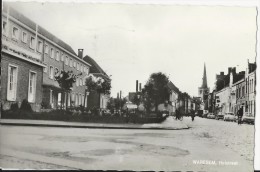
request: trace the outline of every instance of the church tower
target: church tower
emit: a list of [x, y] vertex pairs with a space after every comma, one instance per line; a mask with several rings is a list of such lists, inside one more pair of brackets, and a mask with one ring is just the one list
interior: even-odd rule
[[201, 87], [198, 88], [198, 97], [200, 97], [202, 101], [203, 102], [204, 102], [209, 93], [209, 89], [207, 85], [207, 81], [206, 66], [204, 62], [204, 70], [203, 74], [202, 83]]

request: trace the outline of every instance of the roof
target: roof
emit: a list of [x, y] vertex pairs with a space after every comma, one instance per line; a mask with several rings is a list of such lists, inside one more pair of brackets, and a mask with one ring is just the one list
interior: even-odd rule
[[[38, 33], [39, 33], [47, 38], [57, 44], [71, 53], [77, 56], [77, 55], [70, 45], [69, 45], [54, 35], [52, 34], [42, 27], [38, 25]], [[36, 30], [36, 26], [37, 24], [28, 18], [17, 11], [11, 7], [9, 7], [9, 15], [16, 19], [27, 26], [34, 30]], [[4, 5], [3, 11], [7, 13], [6, 6]]]
[[237, 85], [243, 82], [244, 82], [245, 79], [243, 78], [239, 80], [234, 83], [233, 82], [233, 86]]
[[102, 68], [98, 65], [96, 61], [89, 56], [87, 54], [84, 58], [83, 56], [83, 60], [90, 64], [91, 66], [90, 70], [89, 72], [94, 74], [96, 75], [100, 75], [98, 76], [104, 77], [108, 79], [109, 79], [109, 77]]
[[167, 85], [170, 89], [178, 93], [180, 92], [178, 88], [170, 81], [169, 81]]
[[243, 79], [245, 75], [243, 74], [237, 74], [233, 76], [233, 84]]
[[250, 73], [256, 70], [256, 63], [248, 63], [249, 73]]

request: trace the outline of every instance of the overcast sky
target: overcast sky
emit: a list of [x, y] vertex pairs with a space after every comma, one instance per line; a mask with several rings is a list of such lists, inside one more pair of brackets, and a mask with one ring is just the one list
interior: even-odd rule
[[116, 96], [117, 92], [122, 91], [124, 97], [131, 91], [135, 91], [135, 81], [138, 80], [144, 85], [151, 73], [160, 71], [168, 75], [171, 81], [183, 92], [187, 92], [192, 96], [198, 96], [198, 88], [202, 83], [204, 61], [206, 63], [208, 84], [211, 92], [214, 86], [216, 74], [223, 71], [227, 74], [228, 67], [238, 67], [237, 71], [245, 70], [248, 58], [251, 62], [255, 62], [256, 24], [256, 8], [250, 7], [200, 6], [166, 5], [99, 4], [89, 3], [42, 3], [14, 2], [12, 6], [31, 19], [70, 45], [77, 52], [78, 48], [84, 48], [84, 55], [90, 55], [105, 70], [108, 75], [112, 75], [112, 96]]

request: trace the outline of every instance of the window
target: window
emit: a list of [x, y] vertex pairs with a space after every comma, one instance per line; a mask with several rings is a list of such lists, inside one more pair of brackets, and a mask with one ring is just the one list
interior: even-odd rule
[[79, 99], [78, 104], [81, 105], [82, 104], [81, 100], [82, 100], [81, 98], [81, 94], [79, 94], [78, 99]]
[[74, 61], [74, 65], [73, 63], [74, 68], [76, 68], [76, 61]]
[[7, 100], [11, 101], [15, 101], [16, 99], [17, 84], [17, 80], [18, 68], [16, 66], [10, 65], [8, 67], [8, 84], [7, 88], [8, 86], [7, 93]]
[[80, 79], [76, 78], [76, 86], [79, 86], [79, 80]]
[[87, 76], [89, 73], [89, 68], [87, 66], [86, 71]]
[[47, 55], [49, 50], [48, 47], [48, 46], [49, 45], [45, 44], [44, 50]]
[[68, 65], [69, 61], [69, 59], [66, 55], [65, 62], [65, 64]]
[[75, 106], [78, 106], [78, 94], [75, 94]]
[[80, 65], [81, 64], [77, 63], [77, 70], [80, 70]]
[[82, 78], [80, 78], [79, 81], [79, 85], [82, 86]]
[[55, 49], [51, 48], [50, 55], [51, 58], [54, 58], [54, 50]]
[[57, 68], [55, 68], [54, 75], [55, 76], [59, 73], [59, 69]]
[[30, 41], [30, 48], [34, 49], [35, 47], [35, 38], [31, 36]]
[[59, 51], [56, 51], [56, 60], [59, 61], [60, 59], [59, 55]]
[[27, 43], [27, 33], [26, 32], [22, 32], [22, 42]]
[[64, 54], [62, 52], [61, 57], [61, 61], [64, 61]]
[[81, 65], [81, 72], [83, 72], [83, 65]]
[[39, 52], [42, 52], [43, 45], [42, 41], [38, 41], [37, 48], [38, 53]]
[[7, 33], [7, 22], [5, 21], [3, 21], [2, 30], [3, 34], [6, 35]]
[[51, 66], [50, 65], [49, 72], [49, 78], [52, 79], [54, 78], [54, 68]]
[[36, 90], [36, 74], [35, 72], [31, 72], [30, 70], [29, 75], [29, 81], [28, 96], [28, 102], [35, 102]]
[[44, 67], [43, 71], [46, 73], [47, 73], [47, 67]]
[[254, 80], [252, 78], [252, 84], [251, 82], [252, 88], [252, 92], [254, 92]]
[[70, 67], [73, 67], [73, 61], [74, 60], [70, 59]]
[[68, 94], [67, 93], [68, 97], [67, 101], [68, 103], [67, 102], [68, 106], [71, 106], [71, 94], [69, 93]]
[[82, 95], [82, 104], [85, 108], [84, 101], [84, 95]]
[[15, 27], [13, 27], [12, 34], [12, 38], [17, 39], [19, 38], [19, 29]]

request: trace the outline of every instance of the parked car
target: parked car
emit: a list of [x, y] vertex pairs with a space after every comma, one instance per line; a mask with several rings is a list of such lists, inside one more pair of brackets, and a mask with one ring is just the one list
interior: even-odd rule
[[234, 113], [230, 112], [226, 113], [225, 112], [224, 119], [222, 120], [227, 121], [232, 121], [232, 122], [236, 121], [236, 119]]
[[242, 121], [243, 123], [254, 124], [255, 118], [252, 114], [247, 113], [242, 117]]
[[215, 115], [213, 113], [209, 113], [207, 116], [207, 118], [211, 119], [215, 119]]
[[202, 118], [207, 118], [208, 113], [203, 113]]
[[219, 112], [216, 116], [216, 119], [219, 120], [220, 119], [224, 119], [224, 114], [221, 113], [223, 112]]

